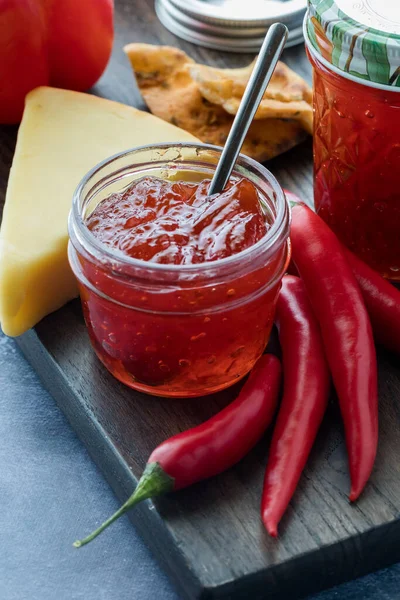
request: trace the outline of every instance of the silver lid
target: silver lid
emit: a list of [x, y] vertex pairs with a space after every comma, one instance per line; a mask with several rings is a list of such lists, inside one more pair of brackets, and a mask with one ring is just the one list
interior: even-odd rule
[[[285, 23], [289, 30], [289, 36], [286, 46], [290, 47], [303, 41], [302, 21], [306, 6], [306, 0], [287, 0], [283, 2], [272, 0], [244, 0], [156, 0], [155, 5], [157, 16], [166, 28], [179, 37], [193, 43], [210, 48], [232, 52], [246, 53], [258, 51], [271, 24], [277, 20], [275, 17], [266, 18], [266, 7], [274, 9], [268, 14], [277, 14], [277, 6], [283, 9], [279, 21]], [[246, 12], [248, 18], [244, 21], [239, 19], [239, 15], [243, 13], [243, 4], [249, 4], [252, 9]], [[259, 13], [254, 12], [257, 4]]]
[[234, 29], [227, 28], [226, 26], [209, 23], [206, 24], [202, 21], [196, 19], [177, 9], [171, 0], [162, 0], [162, 2], [156, 3], [161, 5], [160, 7], [156, 6], [156, 10], [165, 11], [173, 19], [189, 30], [197, 31], [201, 33], [208, 33], [215, 36], [246, 38], [253, 37], [260, 37], [265, 36], [266, 28], [264, 27], [241, 28], [237, 27]]
[[232, 27], [233, 26], [241, 27], [246, 26], [268, 26], [278, 21], [286, 24], [286, 22], [295, 19], [301, 20], [307, 7], [307, 0], [188, 0], [171, 0], [171, 3], [175, 5], [180, 11], [202, 21], [216, 23]]

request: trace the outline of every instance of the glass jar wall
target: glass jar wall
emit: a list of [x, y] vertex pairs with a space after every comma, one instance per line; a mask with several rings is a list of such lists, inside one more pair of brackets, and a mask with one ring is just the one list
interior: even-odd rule
[[86, 227], [85, 220], [102, 199], [124, 189], [136, 179], [151, 175], [174, 181], [196, 181], [212, 177], [221, 150], [211, 146], [181, 145], [138, 148], [105, 161], [85, 177], [75, 194], [69, 227], [70, 233], [69, 258], [73, 270], [78, 280], [84, 314], [94, 351], [112, 374], [130, 387], [156, 395], [178, 397], [200, 396], [228, 387], [246, 374], [262, 353], [270, 335], [280, 283], [289, 261], [289, 209], [282, 190], [274, 178], [264, 167], [245, 157], [239, 157], [232, 178], [248, 178], [257, 188], [264, 213], [270, 224], [268, 231], [256, 244], [237, 254], [216, 261], [190, 265], [157, 264], [132, 258], [101, 244]]
[[304, 23], [304, 35], [309, 58], [313, 67], [314, 95], [314, 196], [316, 209], [348, 248], [384, 276], [393, 280], [400, 280], [400, 195], [398, 189], [398, 174], [400, 170], [400, 12], [394, 8], [394, 3], [375, 0], [356, 2], [349, 0], [309, 0]]
[[314, 92], [314, 197], [316, 210], [336, 233], [345, 245], [353, 251], [363, 260], [386, 277], [400, 281], [400, 198], [399, 183], [400, 161], [400, 93], [366, 86], [345, 78], [324, 66], [318, 59], [311, 56], [314, 72], [313, 76]]

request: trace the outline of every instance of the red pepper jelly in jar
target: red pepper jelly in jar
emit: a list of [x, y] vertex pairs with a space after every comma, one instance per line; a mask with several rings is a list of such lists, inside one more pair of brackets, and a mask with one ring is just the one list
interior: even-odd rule
[[226, 388], [237, 381], [249, 371], [262, 353], [270, 335], [278, 292], [289, 258], [289, 209], [282, 190], [274, 178], [263, 166], [244, 156], [239, 157], [230, 181], [223, 193], [209, 197], [207, 191], [221, 151], [213, 146], [189, 144], [163, 145], [135, 149], [113, 157], [92, 170], [83, 180], [75, 193], [69, 225], [70, 236], [69, 253], [70, 264], [78, 280], [84, 315], [90, 338], [96, 354], [114, 376], [132, 388], [156, 395], [176, 397], [200, 396]]
[[385, 2], [381, 0], [310, 0], [304, 30], [307, 49], [313, 68], [314, 94], [314, 197], [316, 210], [335, 232], [347, 247], [384, 276], [393, 280], [400, 280], [400, 198], [399, 183], [400, 161], [400, 2]]

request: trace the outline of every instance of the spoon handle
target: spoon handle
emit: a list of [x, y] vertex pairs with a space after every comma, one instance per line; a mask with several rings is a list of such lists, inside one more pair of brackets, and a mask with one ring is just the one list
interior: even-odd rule
[[244, 93], [237, 113], [234, 120], [222, 152], [209, 188], [209, 195], [219, 193], [225, 188], [246, 136], [248, 130], [276, 66], [286, 41], [288, 33], [287, 27], [279, 22], [269, 28]]

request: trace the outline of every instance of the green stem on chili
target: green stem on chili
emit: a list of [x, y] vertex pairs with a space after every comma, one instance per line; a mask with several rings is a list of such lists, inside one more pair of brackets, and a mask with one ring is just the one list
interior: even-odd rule
[[245, 456], [259, 440], [271, 422], [275, 412], [279, 393], [281, 374], [281, 365], [277, 357], [271, 354], [260, 357], [243, 386], [237, 398], [230, 404], [208, 420], [198, 426], [178, 434], [159, 445], [150, 456], [143, 474], [134, 493], [116, 513], [90, 535], [74, 544], [77, 548], [87, 544], [103, 531], [112, 523], [141, 501], [190, 486], [194, 483], [221, 473], [235, 464]]
[[74, 542], [74, 547], [80, 547], [87, 544], [95, 538], [110, 525], [137, 504], [147, 499], [154, 498], [172, 491], [174, 487], [174, 480], [165, 473], [158, 463], [154, 462], [146, 465], [146, 467], [133, 494], [128, 499], [118, 510], [98, 528], [85, 538]]

